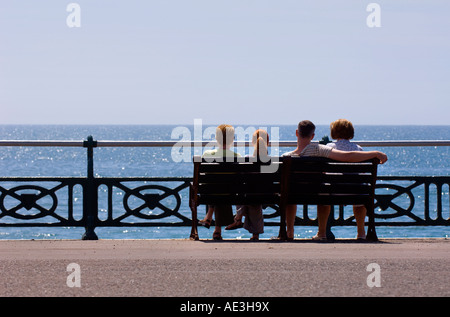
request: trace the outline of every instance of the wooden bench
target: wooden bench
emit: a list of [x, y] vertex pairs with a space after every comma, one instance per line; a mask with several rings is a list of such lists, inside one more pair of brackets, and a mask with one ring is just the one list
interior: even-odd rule
[[344, 163], [316, 157], [278, 157], [272, 158], [271, 172], [263, 172], [267, 165], [252, 158], [228, 158], [223, 162], [211, 162], [211, 158], [207, 160], [194, 156], [194, 170], [193, 181], [190, 187], [190, 206], [192, 213], [192, 226], [190, 239], [198, 240], [197, 221], [197, 206], [202, 205], [218, 205], [222, 204], [231, 205], [256, 204], [268, 205], [275, 204], [279, 205], [280, 211], [280, 239], [286, 239], [286, 206], [290, 204], [303, 205], [363, 205], [367, 208], [368, 223], [367, 240], [377, 241], [374, 218], [374, 196], [378, 161], [374, 160], [358, 163]]

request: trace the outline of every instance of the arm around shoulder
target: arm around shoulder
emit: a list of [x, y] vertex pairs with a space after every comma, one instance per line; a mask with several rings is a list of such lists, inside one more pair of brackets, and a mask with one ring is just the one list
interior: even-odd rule
[[379, 159], [381, 164], [383, 164], [388, 160], [387, 155], [381, 152], [377, 151], [349, 151], [351, 152], [337, 150], [333, 148], [329, 155], [329, 158], [337, 161], [348, 162], [359, 162], [375, 158]]

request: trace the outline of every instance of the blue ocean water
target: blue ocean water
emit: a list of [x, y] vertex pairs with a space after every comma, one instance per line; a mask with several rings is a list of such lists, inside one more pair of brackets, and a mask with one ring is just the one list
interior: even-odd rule
[[[89, 134], [96, 140], [119, 140], [123, 141], [136, 140], [181, 140], [178, 134], [171, 135], [177, 127], [190, 132], [190, 138], [194, 139], [194, 126], [158, 125], [0, 125], [0, 140], [85, 140]], [[128, 147], [116, 148], [105, 147], [94, 149], [94, 169], [96, 177], [128, 177], [151, 176], [171, 177], [175, 176], [192, 177], [192, 162], [174, 162], [171, 153], [171, 148]], [[81, 177], [86, 176], [86, 148], [68, 147], [0, 147], [0, 164], [1, 176], [10, 177], [56, 176]], [[389, 162], [379, 167], [378, 175], [389, 176], [450, 176], [450, 165], [448, 161], [450, 154], [450, 147], [436, 147], [397, 147], [375, 148], [389, 155]], [[450, 140], [450, 126], [356, 126], [354, 141], [407, 140]], [[97, 228], [96, 232], [101, 239], [159, 239], [188, 238], [190, 228], [170, 227], [133, 228]], [[20, 228], [0, 227], [0, 239], [79, 239], [84, 232], [84, 228]], [[387, 227], [379, 226], [377, 232], [379, 237], [447, 237], [450, 233], [450, 227]], [[279, 139], [285, 141], [294, 141], [296, 125], [260, 126], [241, 126], [243, 130], [250, 128], [265, 128], [271, 133], [279, 135]], [[333, 231], [338, 238], [353, 238], [356, 233], [354, 227], [334, 227]], [[224, 238], [248, 239], [251, 235], [243, 229], [232, 231], [224, 231]], [[313, 236], [316, 231], [316, 227], [296, 227], [296, 238], [307, 238]], [[316, 126], [316, 140], [320, 140], [324, 135], [329, 135], [329, 126]], [[444, 214], [449, 216], [450, 210], [448, 187], [443, 193]], [[276, 227], [266, 227], [262, 238], [269, 238], [278, 234]], [[213, 135], [206, 133], [216, 126], [205, 126], [203, 140], [212, 140]], [[212, 236], [212, 230], [200, 228], [199, 235], [206, 238]], [[186, 203], [182, 211], [190, 218], [190, 212]], [[294, 148], [281, 148], [280, 153], [289, 151]], [[249, 151], [242, 148], [238, 151]]]

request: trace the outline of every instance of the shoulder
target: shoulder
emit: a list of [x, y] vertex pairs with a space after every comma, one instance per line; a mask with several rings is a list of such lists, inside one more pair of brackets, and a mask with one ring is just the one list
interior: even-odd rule
[[228, 157], [241, 157], [241, 155], [239, 153], [232, 151], [228, 149], [227, 148], [224, 152], [223, 150], [223, 156]]
[[361, 147], [355, 143], [352, 142], [348, 140], [338, 140], [336, 143], [336, 149], [344, 151], [361, 151], [363, 150], [362, 147]]
[[315, 156], [324, 157], [328, 158], [330, 154], [333, 149], [331, 147], [324, 145], [316, 143], [311, 143], [313, 144], [310, 144], [303, 150], [301, 155], [304, 156]]
[[287, 152], [281, 155], [282, 156], [299, 156], [293, 152], [296, 152], [294, 151], [289, 151], [291, 152]]
[[305, 147], [303, 151], [305, 152], [308, 151], [314, 151], [326, 149], [330, 149], [332, 148], [327, 145], [325, 145], [317, 143], [311, 143]]
[[330, 152], [334, 149], [333, 148], [326, 145], [318, 144], [316, 144], [318, 147], [319, 156], [325, 157], [329, 157]]
[[223, 157], [238, 157], [242, 156], [240, 154], [227, 149], [227, 150], [218, 149], [214, 149], [212, 150], [208, 150], [204, 152], [203, 157], [218, 157], [216, 156]]
[[217, 149], [212, 149], [214, 150], [206, 150], [203, 154], [202, 156], [205, 157], [212, 156], [216, 156], [217, 154]]

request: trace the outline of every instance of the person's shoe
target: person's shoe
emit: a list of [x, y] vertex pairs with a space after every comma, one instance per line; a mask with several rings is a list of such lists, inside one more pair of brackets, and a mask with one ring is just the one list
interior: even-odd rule
[[327, 237], [325, 236], [326, 237], [318, 236], [317, 234], [311, 238], [313, 239], [311, 240], [316, 241], [327, 241]]
[[235, 221], [231, 224], [226, 227], [225, 230], [233, 230], [238, 229], [243, 227], [243, 225], [242, 221], [238, 220], [240, 221]]
[[361, 242], [365, 242], [367, 241], [366, 236], [366, 235], [362, 236], [358, 236], [356, 237], [356, 241]]
[[207, 219], [205, 220], [199, 220], [198, 223], [199, 225], [203, 226], [208, 229], [210, 228], [211, 223], [211, 219]]
[[250, 241], [259, 241], [259, 235], [253, 235], [250, 239]]
[[213, 240], [216, 241], [222, 241], [223, 239], [221, 235], [221, 233], [218, 233], [214, 232], [213, 235]]
[[290, 242], [294, 241], [294, 238], [291, 238], [287, 237], [284, 239], [278, 236], [276, 237], [274, 236], [269, 239], [272, 241], [285, 241]]

